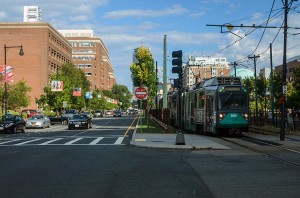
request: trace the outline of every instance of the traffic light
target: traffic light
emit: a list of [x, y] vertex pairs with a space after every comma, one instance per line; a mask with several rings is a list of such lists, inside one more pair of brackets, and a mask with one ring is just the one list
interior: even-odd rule
[[178, 79], [174, 79], [173, 84], [174, 82], [174, 88], [179, 88], [179, 79], [177, 78]]
[[176, 73], [181, 74], [182, 72], [182, 50], [177, 50], [179, 51], [173, 51], [172, 54], [172, 65], [176, 67], [172, 67], [172, 73]]

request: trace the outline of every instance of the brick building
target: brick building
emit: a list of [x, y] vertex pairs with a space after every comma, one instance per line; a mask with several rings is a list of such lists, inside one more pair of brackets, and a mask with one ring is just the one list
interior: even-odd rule
[[[293, 72], [296, 67], [300, 67], [300, 55], [287, 59], [286, 70], [286, 82], [292, 82], [293, 80]], [[284, 72], [282, 71], [283, 69], [283, 65], [281, 65], [283, 64], [279, 65], [274, 68], [276, 72], [280, 73]]]
[[[44, 22], [27, 22], [23, 23], [0, 23], [0, 46], [23, 46], [24, 56], [19, 56], [19, 48], [8, 48], [6, 51], [6, 61], [7, 65], [12, 65], [14, 68], [14, 81], [11, 83], [17, 82], [21, 80], [25, 80], [27, 85], [31, 87], [32, 91], [30, 92], [31, 100], [30, 108], [37, 108], [35, 102], [35, 98], [39, 98], [43, 92], [43, 88], [50, 85], [50, 79], [49, 77], [51, 73], [55, 73], [57, 68], [60, 68], [63, 63], [72, 63], [72, 46], [61, 34], [48, 23]], [[4, 50], [0, 50], [0, 65], [4, 64]]]
[[186, 64], [183, 69], [183, 86], [187, 88], [202, 80], [217, 76], [230, 76], [230, 66], [225, 57], [206, 57], [208, 56], [199, 57], [189, 56], [188, 60]]
[[114, 68], [110, 61], [109, 56], [109, 52], [107, 48], [103, 42], [99, 37], [94, 36], [93, 30], [57, 30], [72, 44], [72, 54], [73, 62], [78, 68], [83, 70], [86, 76], [90, 82], [91, 88], [92, 90], [97, 88], [107, 90], [111, 90], [112, 86], [116, 83], [116, 79], [114, 73]]

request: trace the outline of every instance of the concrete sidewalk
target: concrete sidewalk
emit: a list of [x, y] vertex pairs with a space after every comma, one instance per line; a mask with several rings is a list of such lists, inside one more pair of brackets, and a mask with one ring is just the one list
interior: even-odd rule
[[220, 149], [224, 150], [226, 149], [230, 149], [230, 148], [210, 140], [202, 136], [198, 135], [188, 134], [184, 134], [185, 145], [176, 145], [176, 134], [164, 134], [166, 133], [158, 134], [140, 133], [136, 133], [136, 129], [132, 137], [131, 144], [132, 145], [138, 147], [152, 148], [169, 149]]

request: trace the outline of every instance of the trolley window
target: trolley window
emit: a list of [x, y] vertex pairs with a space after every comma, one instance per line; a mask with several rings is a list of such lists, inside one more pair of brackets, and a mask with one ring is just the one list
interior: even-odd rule
[[247, 108], [248, 104], [247, 101], [248, 99], [246, 94], [238, 93], [222, 93], [221, 95], [220, 93], [219, 108], [222, 109], [230, 109], [243, 108]]
[[197, 107], [195, 108], [198, 108], [203, 109], [204, 107], [204, 93], [200, 92], [202, 93], [197, 94]]

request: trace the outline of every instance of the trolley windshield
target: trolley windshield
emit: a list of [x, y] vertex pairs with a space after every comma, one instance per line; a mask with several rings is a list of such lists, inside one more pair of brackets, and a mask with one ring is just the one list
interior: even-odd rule
[[243, 108], [247, 108], [248, 106], [248, 101], [247, 94], [230, 92], [226, 92], [228, 93], [220, 93], [219, 107], [221, 109], [232, 109]]

